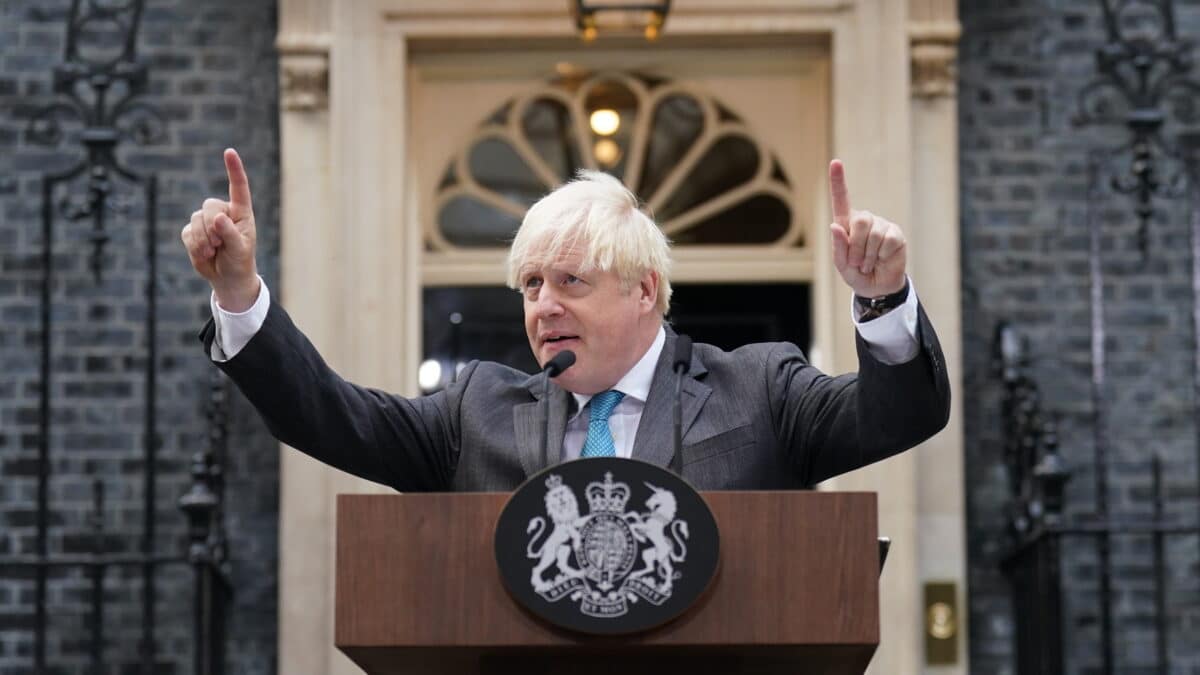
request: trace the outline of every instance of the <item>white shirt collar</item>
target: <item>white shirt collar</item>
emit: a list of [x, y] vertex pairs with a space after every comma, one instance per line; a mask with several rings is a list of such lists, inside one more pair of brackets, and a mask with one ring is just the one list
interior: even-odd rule
[[[665, 343], [665, 329], [660, 326], [654, 340], [644, 355], [611, 389], [624, 393], [625, 397], [622, 401], [632, 398], [644, 404], [648, 396], [659, 358]], [[577, 406], [571, 419], [576, 418], [594, 395], [572, 393]]]

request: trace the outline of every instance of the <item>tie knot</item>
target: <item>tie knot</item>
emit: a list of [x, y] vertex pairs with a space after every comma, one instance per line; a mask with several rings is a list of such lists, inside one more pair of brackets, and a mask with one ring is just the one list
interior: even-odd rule
[[594, 421], [602, 420], [607, 421], [614, 409], [624, 396], [622, 392], [611, 390], [600, 393], [594, 396], [589, 404], [591, 408], [590, 419]]

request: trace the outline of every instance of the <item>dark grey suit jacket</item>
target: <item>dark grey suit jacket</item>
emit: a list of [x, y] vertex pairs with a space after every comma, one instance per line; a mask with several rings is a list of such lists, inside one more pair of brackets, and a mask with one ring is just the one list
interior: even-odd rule
[[[232, 360], [218, 364], [244, 392], [279, 440], [337, 468], [402, 491], [498, 491], [514, 489], [528, 477], [558, 461], [573, 396], [551, 383], [549, 401], [542, 401], [544, 380], [493, 362], [471, 362], [445, 391], [411, 400], [347, 382], [331, 370], [277, 302], [272, 303], [263, 327]], [[948, 420], [950, 392], [942, 352], [924, 310], [919, 310], [920, 355], [904, 365], [887, 365], [875, 360], [859, 338], [860, 373], [830, 378], [808, 364], [800, 350], [790, 343], [753, 344], [728, 353], [708, 344], [695, 344], [690, 372], [683, 383], [683, 477], [698, 489], [774, 489], [804, 487], [906, 450], [939, 431]], [[676, 380], [671, 368], [675, 334], [669, 329], [635, 439], [632, 457], [666, 466], [672, 457], [672, 403]], [[211, 321], [200, 334], [208, 351], [215, 332]], [[546, 410], [550, 420], [549, 451], [543, 439]]]

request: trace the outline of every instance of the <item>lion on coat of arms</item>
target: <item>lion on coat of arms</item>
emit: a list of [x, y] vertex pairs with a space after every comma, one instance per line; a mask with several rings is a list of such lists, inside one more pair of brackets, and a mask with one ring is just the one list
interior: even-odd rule
[[[537, 591], [545, 590], [565, 578], [575, 578], [583, 576], [584, 572], [571, 566], [569, 560], [574, 546], [579, 542], [580, 534], [579, 527], [584, 519], [580, 516], [578, 502], [575, 495], [568, 486], [563, 485], [559, 476], [551, 476], [546, 482], [548, 490], [544, 498], [547, 512], [553, 522], [553, 528], [547, 538], [535, 548], [535, 544], [546, 529], [546, 520], [540, 516], [531, 519], [526, 530], [526, 534], [532, 534], [527, 549], [527, 557], [540, 560], [531, 573], [531, 583]], [[542, 578], [547, 569], [556, 563], [560, 574], [552, 580]]]

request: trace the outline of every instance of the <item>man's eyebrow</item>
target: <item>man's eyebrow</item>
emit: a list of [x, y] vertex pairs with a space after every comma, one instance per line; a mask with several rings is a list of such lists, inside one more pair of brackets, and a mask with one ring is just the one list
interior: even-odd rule
[[576, 277], [582, 277], [585, 273], [585, 272], [582, 266], [570, 265], [558, 265], [549, 267], [549, 271], [559, 274], [569, 275]]

